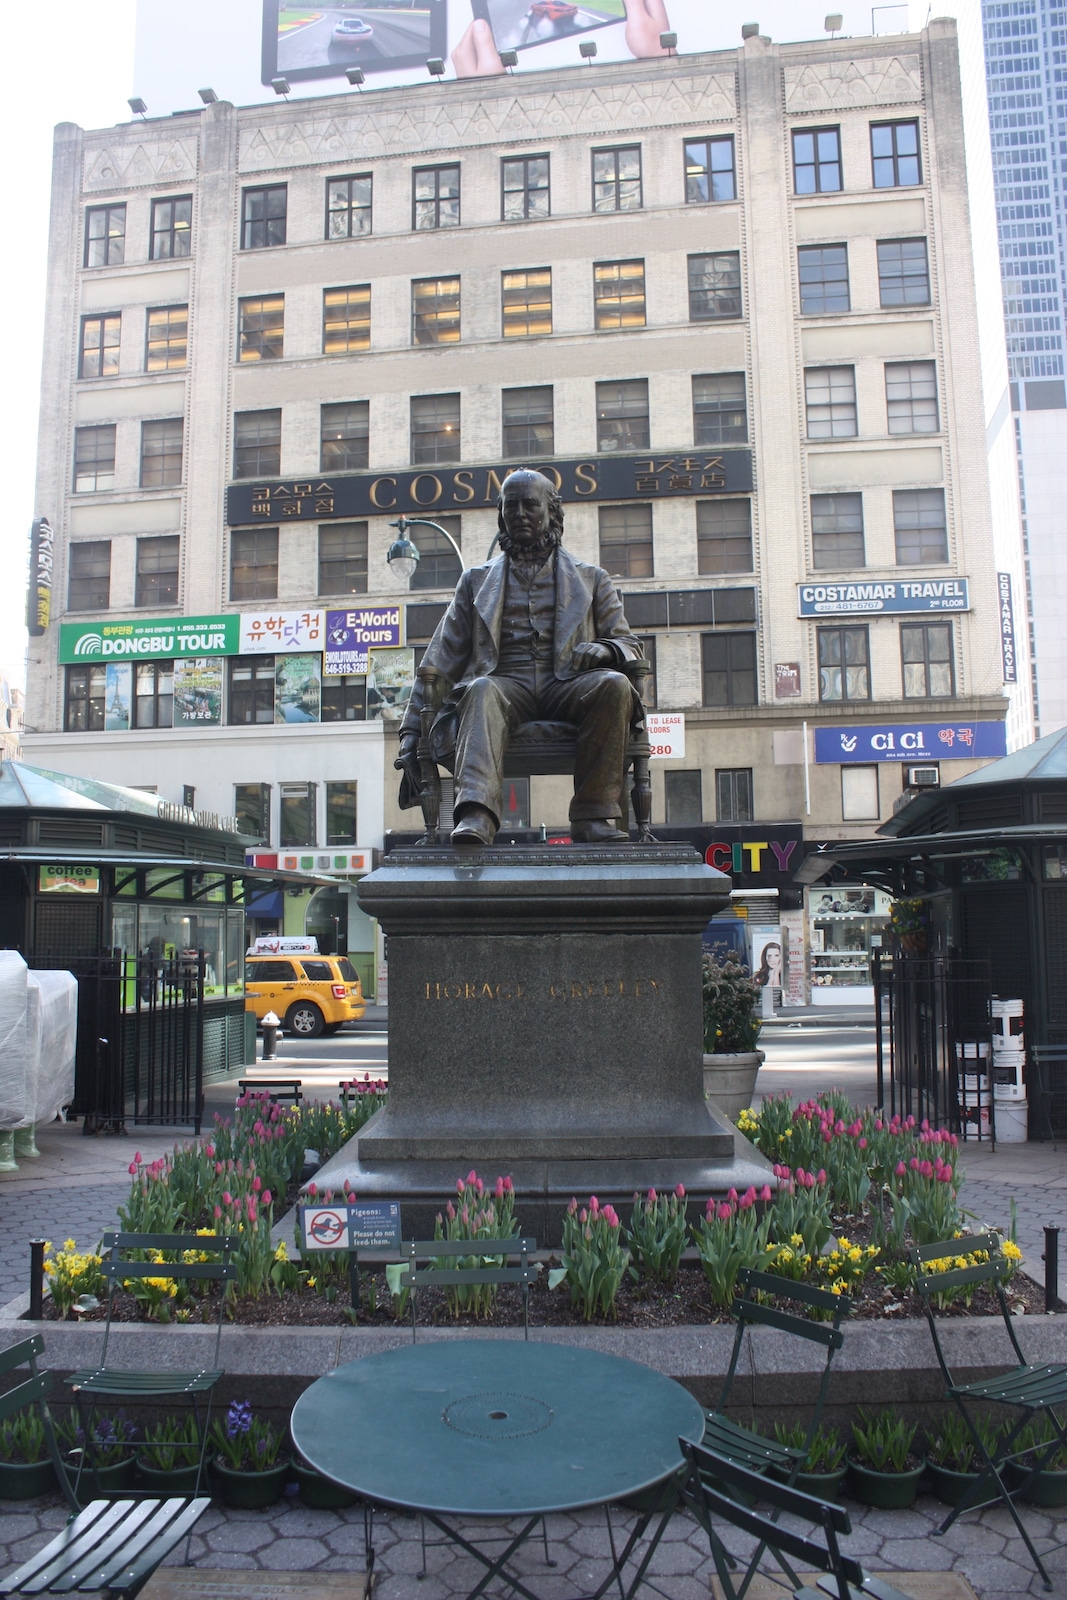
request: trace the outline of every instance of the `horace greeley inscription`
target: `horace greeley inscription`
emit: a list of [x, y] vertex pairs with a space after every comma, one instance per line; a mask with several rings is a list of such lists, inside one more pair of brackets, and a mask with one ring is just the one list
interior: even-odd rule
[[[503, 763], [510, 735], [522, 723], [543, 719], [573, 723], [577, 730], [573, 797], [570, 806], [572, 839], [585, 843], [626, 843], [628, 835], [620, 829], [626, 749], [636, 699], [628, 677], [617, 668], [642, 656], [640, 643], [629, 629], [615, 584], [603, 569], [576, 560], [562, 547], [563, 501], [549, 480], [537, 472], [521, 468], [504, 479], [498, 503], [500, 557], [463, 572], [452, 601], [425, 652], [420, 670], [446, 682], [448, 691], [431, 733], [432, 752], [455, 772], [454, 846], [491, 845], [501, 820]], [[401, 807], [417, 804], [420, 782], [417, 749], [427, 682], [419, 678], [402, 722], [397, 766], [402, 769]]]

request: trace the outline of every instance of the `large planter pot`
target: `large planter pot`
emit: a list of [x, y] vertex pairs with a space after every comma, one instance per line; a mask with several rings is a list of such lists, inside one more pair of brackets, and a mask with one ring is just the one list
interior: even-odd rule
[[[926, 1463], [928, 1477], [932, 1491], [937, 1499], [950, 1506], [955, 1506], [976, 1482], [980, 1474], [973, 1472], [961, 1472], [946, 1467], [928, 1459]], [[995, 1492], [995, 1485], [991, 1485], [991, 1492]]]
[[793, 1487], [802, 1492], [816, 1497], [824, 1501], [833, 1502], [839, 1498], [841, 1486], [848, 1472], [848, 1466], [844, 1466], [827, 1473], [812, 1473], [800, 1471], [794, 1481]]
[[55, 1478], [51, 1460], [46, 1460], [30, 1463], [22, 1462], [0, 1461], [0, 1499], [23, 1500], [52, 1492], [55, 1488]]
[[136, 1465], [135, 1458], [131, 1455], [116, 1463], [93, 1468], [87, 1466], [82, 1472], [79, 1480], [77, 1474], [77, 1463], [69, 1463], [67, 1468], [72, 1487], [76, 1486], [76, 1491], [80, 1502], [84, 1503], [95, 1498], [110, 1498], [117, 1492], [130, 1488], [133, 1483]]
[[[188, 1494], [197, 1491], [198, 1467], [194, 1464], [165, 1469], [154, 1466], [139, 1458], [137, 1463], [139, 1474], [143, 1487], [165, 1495]], [[202, 1481], [206, 1483], [208, 1474], [206, 1463]]]
[[731, 1122], [735, 1122], [742, 1111], [751, 1106], [758, 1072], [765, 1058], [763, 1051], [755, 1051], [703, 1055], [704, 1092]]
[[911, 1506], [916, 1499], [919, 1482], [926, 1468], [924, 1463], [901, 1472], [882, 1472], [851, 1459], [849, 1465], [852, 1490], [855, 1496], [862, 1504], [881, 1509], [901, 1509]]
[[[1045, 1508], [1059, 1508], [1067, 1505], [1067, 1470], [1046, 1469], [1041, 1471], [1022, 1497], [1028, 1504]], [[1002, 1475], [1009, 1490], [1013, 1492], [1021, 1486], [1027, 1475], [1028, 1469], [1019, 1462], [1007, 1462], [1004, 1467]]]
[[272, 1505], [281, 1497], [290, 1469], [289, 1456], [283, 1456], [273, 1468], [258, 1472], [236, 1471], [218, 1456], [213, 1463], [213, 1474], [218, 1495], [224, 1504], [233, 1509], [263, 1509]]
[[292, 1470], [297, 1482], [302, 1502], [311, 1509], [336, 1510], [349, 1508], [356, 1503], [357, 1497], [349, 1490], [327, 1478], [315, 1469], [295, 1459], [292, 1464]]

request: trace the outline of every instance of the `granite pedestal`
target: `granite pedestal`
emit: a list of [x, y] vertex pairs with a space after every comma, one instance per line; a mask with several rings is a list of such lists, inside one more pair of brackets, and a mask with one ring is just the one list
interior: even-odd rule
[[701, 930], [728, 899], [731, 883], [684, 844], [625, 847], [509, 846], [462, 854], [446, 847], [399, 850], [358, 885], [359, 904], [379, 921], [389, 940], [389, 1096], [387, 1105], [316, 1177], [316, 1187], [340, 1189], [346, 1179], [361, 1198], [400, 1198], [406, 1236], [424, 1235], [459, 1177], [474, 1168], [490, 1183], [499, 1173], [513, 1176], [523, 1228], [549, 1244], [559, 1240], [559, 1216], [572, 1194], [629, 1202], [635, 1189], [684, 1186], [694, 1197], [766, 1180], [767, 1167], [747, 1143], [709, 1110], [702, 1091]]

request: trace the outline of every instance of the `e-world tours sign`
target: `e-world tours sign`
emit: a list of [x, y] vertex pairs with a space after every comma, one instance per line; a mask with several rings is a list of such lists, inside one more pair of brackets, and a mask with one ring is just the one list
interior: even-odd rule
[[149, 658], [197, 658], [237, 654], [239, 649], [240, 616], [232, 614], [203, 617], [175, 617], [164, 619], [142, 619], [110, 623], [63, 623], [60, 628], [60, 663], [67, 664], [96, 660], [127, 660]]
[[[267, 482], [230, 484], [226, 496], [226, 522], [231, 526], [273, 522], [469, 510], [494, 506], [510, 467], [498, 466], [442, 466], [414, 471], [351, 474]], [[743, 448], [558, 460], [534, 466], [554, 483], [565, 502], [575, 503], [751, 492], [753, 485], [752, 452]]]

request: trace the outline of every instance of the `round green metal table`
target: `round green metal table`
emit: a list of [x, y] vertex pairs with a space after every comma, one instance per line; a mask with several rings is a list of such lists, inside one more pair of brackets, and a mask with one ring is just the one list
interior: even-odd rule
[[[635, 1362], [588, 1349], [538, 1342], [457, 1338], [394, 1349], [345, 1364], [316, 1381], [298, 1400], [291, 1418], [292, 1437], [299, 1452], [314, 1468], [371, 1502], [418, 1511], [489, 1569], [470, 1594], [478, 1595], [492, 1576], [501, 1575], [519, 1594], [532, 1595], [504, 1565], [544, 1514], [606, 1504], [660, 1488], [661, 1531], [677, 1498], [673, 1483], [684, 1463], [677, 1439], [701, 1440], [704, 1415], [696, 1399], [674, 1381]], [[529, 1518], [501, 1558], [492, 1561], [453, 1528], [449, 1518]], [[635, 1542], [633, 1534], [597, 1595], [617, 1581]], [[374, 1563], [368, 1535], [368, 1571]]]

